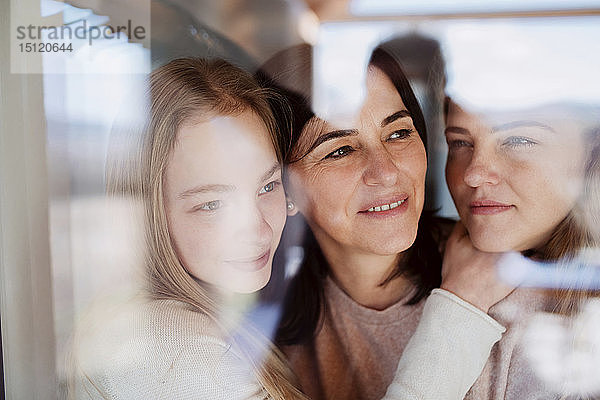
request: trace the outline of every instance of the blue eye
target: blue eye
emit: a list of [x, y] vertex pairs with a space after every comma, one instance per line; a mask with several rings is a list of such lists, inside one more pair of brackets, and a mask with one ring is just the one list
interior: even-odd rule
[[538, 143], [528, 138], [524, 137], [518, 137], [514, 136], [512, 137], [508, 137], [503, 143], [503, 145], [505, 145], [509, 147], [520, 147], [522, 146], [529, 147], [534, 145]]
[[223, 205], [222, 204], [220, 200], [213, 200], [215, 201], [210, 201], [202, 204], [199, 206], [194, 209], [196, 210], [209, 211], [213, 211], [221, 207]]
[[401, 139], [409, 138], [414, 131], [411, 129], [400, 129], [402, 130], [397, 130], [392, 133], [389, 137], [388, 140]]
[[271, 181], [273, 182], [269, 182], [267, 185], [263, 186], [259, 192], [259, 194], [263, 194], [271, 192], [275, 190], [276, 188], [280, 183], [279, 181]]
[[355, 150], [352, 147], [347, 145], [339, 148], [336, 150], [328, 154], [324, 159], [331, 158], [340, 158], [345, 156], [349, 154]]

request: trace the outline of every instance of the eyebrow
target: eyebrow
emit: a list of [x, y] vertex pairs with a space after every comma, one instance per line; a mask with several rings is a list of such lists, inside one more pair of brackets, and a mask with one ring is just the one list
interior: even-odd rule
[[556, 133], [556, 131], [551, 127], [545, 124], [536, 121], [530, 120], [524, 120], [518, 121], [511, 122], [497, 126], [492, 128], [492, 132], [496, 132], [500, 131], [513, 129], [523, 127], [535, 127], [540, 128]]
[[[177, 197], [181, 199], [187, 198], [197, 194], [208, 193], [221, 193], [234, 191], [237, 188], [233, 185], [213, 184], [208, 184], [206, 185], [200, 185], [180, 193]], [[279, 163], [275, 163], [265, 172], [261, 178], [261, 181], [265, 181], [274, 175], [281, 167]]]
[[447, 134], [450, 132], [454, 132], [459, 134], [468, 135], [470, 134], [470, 131], [468, 129], [456, 126], [449, 126], [445, 128], [444, 133]]
[[338, 130], [329, 132], [319, 136], [315, 141], [310, 147], [306, 154], [308, 154], [314, 150], [318, 146], [327, 141], [342, 137], [353, 136], [358, 135], [358, 130], [354, 129], [347, 129], [343, 130]]
[[[556, 131], [551, 127], [545, 124], [536, 121], [526, 120], [521, 121], [516, 121], [496, 126], [491, 129], [492, 133], [524, 127], [535, 127], [540, 128], [556, 133]], [[452, 132], [459, 134], [467, 135], [471, 134], [469, 130], [465, 128], [454, 126], [449, 126], [445, 128], [445, 134]]]
[[274, 165], [265, 172], [261, 178], [261, 181], [265, 181], [273, 176], [276, 172], [281, 170], [281, 166], [279, 163], [275, 163]]
[[401, 118], [411, 117], [411, 115], [409, 111], [405, 109], [398, 111], [383, 119], [380, 126], [383, 128], [384, 127]]
[[230, 192], [235, 190], [235, 186], [231, 185], [215, 184], [209, 184], [205, 185], [200, 185], [190, 189], [186, 190], [178, 195], [177, 198], [182, 199], [190, 197], [197, 194], [219, 192], [217, 193]]
[[[342, 130], [337, 130], [329, 132], [319, 136], [315, 141], [310, 147], [306, 154], [308, 154], [314, 150], [318, 146], [327, 141], [342, 137], [353, 136], [358, 134], [358, 130], [354, 129], [346, 129]], [[380, 125], [382, 128], [401, 118], [411, 117], [410, 111], [404, 109], [394, 113], [383, 119]]]

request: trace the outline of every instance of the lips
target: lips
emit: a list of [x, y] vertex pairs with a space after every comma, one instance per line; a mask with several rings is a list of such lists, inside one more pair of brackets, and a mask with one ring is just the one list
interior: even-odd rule
[[263, 268], [267, 263], [269, 259], [271, 251], [268, 249], [260, 254], [255, 256], [243, 257], [227, 260], [226, 262], [236, 268], [241, 270], [250, 272], [257, 271]]
[[358, 213], [361, 214], [371, 216], [383, 216], [394, 215], [398, 213], [403, 211], [406, 207], [408, 196], [406, 195], [399, 195], [395, 196], [377, 199], [365, 204], [361, 208], [363, 209]]
[[492, 215], [497, 214], [511, 210], [514, 206], [510, 204], [485, 199], [483, 200], [477, 200], [470, 203], [469, 206], [472, 214], [477, 215]]
[[393, 209], [404, 203], [405, 200], [402, 200], [394, 202], [388, 204], [384, 204], [377, 206], [372, 207], [367, 210], [367, 212], [377, 212], [386, 211], [392, 209]]

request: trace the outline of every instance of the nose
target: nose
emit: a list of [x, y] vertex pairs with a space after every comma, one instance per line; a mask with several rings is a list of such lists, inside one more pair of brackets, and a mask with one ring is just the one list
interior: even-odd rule
[[255, 245], [258, 247], [265, 246], [271, 241], [272, 231], [271, 227], [267, 221], [263, 212], [255, 200], [250, 199], [239, 206], [238, 211], [231, 222], [236, 225], [236, 237], [231, 238], [239, 243], [243, 243]]
[[393, 186], [398, 182], [399, 176], [399, 171], [391, 154], [382, 146], [381, 146], [366, 154], [367, 160], [367, 165], [363, 175], [363, 180], [366, 185], [371, 186]]
[[499, 167], [499, 161], [491, 154], [475, 151], [464, 173], [464, 182], [469, 186], [474, 188], [485, 185], [494, 185], [498, 184], [500, 180]]

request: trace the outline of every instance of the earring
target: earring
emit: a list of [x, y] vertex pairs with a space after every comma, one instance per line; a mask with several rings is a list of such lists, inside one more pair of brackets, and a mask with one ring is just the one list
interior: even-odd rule
[[287, 209], [288, 211], [292, 211], [293, 210], [295, 206], [293, 202], [292, 201], [288, 201], [287, 204]]

